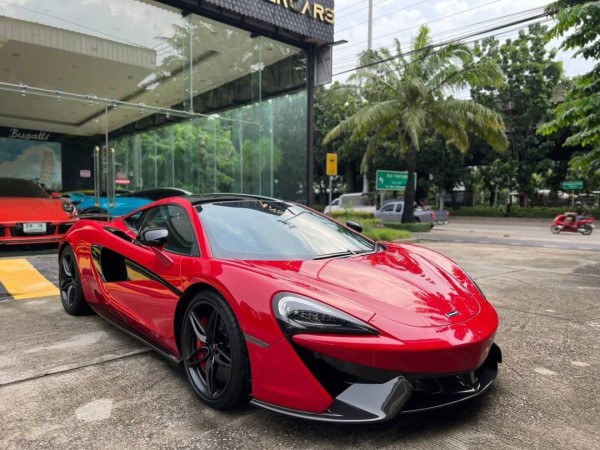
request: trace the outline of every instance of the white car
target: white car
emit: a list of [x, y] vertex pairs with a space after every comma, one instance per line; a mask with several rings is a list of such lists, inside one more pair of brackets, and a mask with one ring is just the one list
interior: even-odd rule
[[340, 209], [339, 206], [340, 200], [341, 199], [337, 198], [333, 200], [330, 205], [327, 205], [324, 210], [324, 214], [329, 215], [330, 215], [332, 211], [335, 211]]
[[338, 210], [346, 210], [375, 213], [376, 209], [375, 202], [375, 197], [373, 193], [359, 193], [351, 193], [343, 194], [339, 197], [331, 202], [331, 204], [325, 207], [324, 212], [326, 214], [331, 214], [331, 212]]

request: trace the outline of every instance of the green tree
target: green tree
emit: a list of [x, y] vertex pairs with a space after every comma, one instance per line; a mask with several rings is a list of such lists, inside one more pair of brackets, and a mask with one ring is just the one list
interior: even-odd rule
[[334, 127], [326, 136], [323, 142], [327, 143], [347, 133], [351, 133], [351, 140], [369, 136], [367, 153], [375, 152], [380, 144], [393, 135], [397, 139], [406, 161], [408, 181], [405, 193], [405, 208], [402, 221], [409, 222], [414, 220], [415, 187], [413, 178], [422, 135], [433, 130], [442, 136], [460, 151], [466, 152], [469, 147], [468, 131], [481, 136], [496, 149], [506, 149], [507, 143], [502, 118], [494, 111], [472, 100], [455, 98], [449, 94], [461, 91], [475, 85], [500, 85], [502, 78], [497, 66], [491, 62], [475, 62], [471, 50], [461, 43], [453, 43], [437, 49], [433, 46], [428, 27], [422, 26], [413, 42], [410, 53], [404, 53], [399, 42], [396, 38], [394, 56], [386, 47], [376, 51], [366, 51], [361, 58], [361, 69], [352, 78], [361, 82], [367, 103], [355, 114]]
[[325, 169], [326, 153], [338, 153], [338, 176], [334, 178], [333, 190], [337, 192], [343, 191], [350, 192], [358, 191], [357, 180], [366, 142], [362, 140], [351, 141], [347, 139], [341, 139], [326, 145], [321, 144], [327, 132], [341, 122], [356, 113], [364, 101], [356, 85], [335, 82], [328, 88], [322, 87], [317, 89], [315, 93], [315, 161], [314, 180], [318, 190], [324, 195], [328, 188], [329, 182]]
[[[565, 99], [554, 110], [554, 118], [540, 127], [539, 132], [544, 135], [552, 134], [560, 130], [568, 130], [570, 135], [565, 141], [564, 146], [582, 146], [585, 150], [573, 158], [571, 169], [590, 183], [598, 183], [597, 175], [600, 164], [600, 117], [598, 113], [600, 106], [600, 64], [598, 61], [591, 71], [574, 79], [569, 89], [565, 93]], [[560, 48], [566, 50], [575, 50], [574, 56], [582, 56], [586, 59], [592, 59], [596, 61], [600, 60], [600, 1], [566, 0], [559, 0], [547, 6], [547, 12], [554, 16], [557, 22], [548, 35], [548, 39], [564, 38]]]
[[[444, 202], [445, 194], [448, 193], [454, 197], [454, 190], [458, 186], [461, 181], [463, 182], [469, 177], [470, 173], [469, 168], [465, 164], [464, 154], [456, 151], [452, 147], [447, 141], [437, 134], [432, 134], [424, 137], [421, 141], [421, 152], [417, 166], [418, 172], [429, 174], [428, 187], [434, 187], [439, 199], [439, 208], [444, 210]], [[453, 204], [457, 203], [453, 197]]]
[[521, 206], [525, 206], [527, 198], [532, 196], [535, 186], [533, 174], [539, 173], [549, 164], [546, 160], [548, 154], [556, 145], [552, 139], [539, 137], [535, 132], [539, 124], [548, 118], [549, 110], [553, 107], [555, 100], [555, 90], [562, 74], [562, 63], [555, 61], [556, 51], [546, 50], [546, 39], [547, 27], [537, 24], [529, 27], [527, 31], [521, 31], [516, 39], [509, 39], [501, 44], [494, 38], [485, 39], [474, 49], [481, 61], [495, 61], [501, 69], [505, 80], [503, 86], [493, 89], [482, 89], [475, 86], [471, 91], [472, 98], [482, 104], [499, 111], [503, 116], [510, 144], [510, 155], [514, 161], [516, 185], [509, 188], [518, 188]]

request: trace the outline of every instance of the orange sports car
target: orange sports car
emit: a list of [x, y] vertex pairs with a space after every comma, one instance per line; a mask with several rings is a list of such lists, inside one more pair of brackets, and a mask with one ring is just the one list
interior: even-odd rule
[[43, 243], [57, 243], [65, 232], [72, 226], [77, 219], [77, 211], [74, 205], [65, 199], [46, 193], [42, 187], [33, 181], [15, 178], [0, 177], [0, 245], [30, 244]]

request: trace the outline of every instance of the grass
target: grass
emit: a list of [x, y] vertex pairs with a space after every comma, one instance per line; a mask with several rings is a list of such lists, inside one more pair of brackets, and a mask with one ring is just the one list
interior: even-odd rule
[[[412, 236], [410, 231], [407, 229], [400, 229], [384, 226], [379, 219], [375, 219], [373, 214], [356, 212], [352, 213], [346, 212], [340, 212], [336, 211], [331, 215], [334, 219], [342, 223], [349, 221], [355, 222], [359, 224], [363, 227], [363, 234], [371, 239], [379, 241], [391, 241], [410, 238]], [[418, 224], [395, 224], [398, 225], [420, 225]], [[427, 231], [429, 231], [429, 227], [427, 227]]]

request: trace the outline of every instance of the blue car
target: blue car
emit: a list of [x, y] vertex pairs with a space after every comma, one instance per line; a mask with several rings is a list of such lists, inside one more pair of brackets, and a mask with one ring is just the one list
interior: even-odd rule
[[99, 207], [95, 203], [95, 196], [84, 192], [70, 192], [64, 195], [69, 197], [82, 216], [88, 215], [108, 217], [117, 217], [128, 213], [151, 202], [164, 198], [175, 196], [191, 195], [191, 192], [177, 188], [158, 188], [122, 194], [116, 194], [114, 203], [111, 205], [107, 196], [101, 196]]

